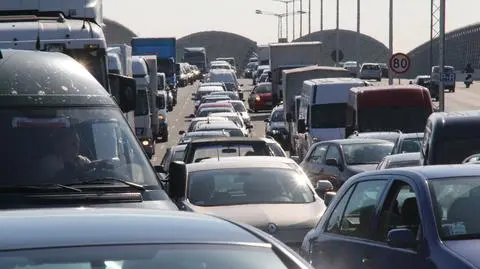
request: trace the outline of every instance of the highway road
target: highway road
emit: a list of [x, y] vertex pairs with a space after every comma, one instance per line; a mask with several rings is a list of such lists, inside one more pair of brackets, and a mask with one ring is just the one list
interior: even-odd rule
[[[162, 143], [157, 143], [155, 156], [151, 160], [154, 165], [159, 165], [167, 148], [177, 144], [179, 137], [178, 131], [185, 129], [189, 121], [188, 116], [193, 113], [194, 103], [191, 99], [191, 94], [197, 89], [199, 81], [196, 84], [185, 87], [178, 90], [178, 103], [174, 110], [168, 114], [169, 132], [169, 138], [168, 142]], [[475, 82], [468, 90], [463, 83], [457, 82], [455, 93], [445, 93], [446, 99], [446, 111], [460, 111], [465, 110], [480, 109], [480, 82]], [[253, 113], [252, 111], [251, 116], [253, 126], [252, 137], [263, 137], [265, 124], [263, 120], [268, 117], [269, 113]], [[245, 99], [247, 98], [249, 92], [253, 87], [251, 84], [251, 79], [240, 79], [240, 83], [244, 85], [244, 90], [246, 90]], [[384, 80], [375, 84], [387, 85], [389, 80]], [[408, 84], [408, 80], [401, 80], [400, 84]], [[400, 83], [396, 79], [395, 84]]]

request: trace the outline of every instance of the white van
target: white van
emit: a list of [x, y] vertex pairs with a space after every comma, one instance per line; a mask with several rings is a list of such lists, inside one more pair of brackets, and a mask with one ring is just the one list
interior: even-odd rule
[[346, 120], [349, 92], [352, 87], [357, 87], [368, 86], [368, 83], [360, 79], [354, 78], [325, 78], [321, 79], [314, 79], [304, 81], [302, 93], [300, 98], [299, 117], [306, 119], [307, 124], [310, 136], [317, 141], [322, 141], [345, 138]]

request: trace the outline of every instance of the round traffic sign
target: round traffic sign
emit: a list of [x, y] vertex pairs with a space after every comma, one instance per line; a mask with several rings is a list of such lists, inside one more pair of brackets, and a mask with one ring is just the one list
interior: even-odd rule
[[396, 53], [390, 58], [389, 63], [390, 71], [391, 69], [394, 73], [401, 74], [405, 73], [410, 69], [411, 63], [409, 56], [403, 53]]

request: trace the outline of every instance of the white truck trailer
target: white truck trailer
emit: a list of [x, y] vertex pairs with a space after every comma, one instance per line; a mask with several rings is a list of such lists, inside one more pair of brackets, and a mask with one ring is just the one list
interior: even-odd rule
[[132, 94], [135, 84], [133, 79], [117, 74], [109, 74], [107, 68], [107, 45], [103, 30], [103, 5], [102, 0], [31, 0], [27, 1], [11, 0], [1, 0], [0, 5], [0, 49], [15, 49], [48, 51], [65, 53], [84, 65], [89, 71], [107, 91], [117, 93], [116, 99], [119, 100], [119, 105], [125, 113], [134, 110], [136, 101], [128, 96], [136, 96]]
[[284, 70], [282, 73], [282, 79], [284, 82], [282, 86], [285, 118], [287, 122], [286, 124], [290, 140], [289, 148], [291, 156], [298, 156], [303, 159], [305, 146], [308, 150], [308, 146], [312, 143], [309, 138], [298, 134], [298, 121], [301, 116], [299, 114], [301, 97], [304, 81], [319, 78], [323, 78], [350, 77], [349, 71], [343, 68], [320, 66], [308, 66], [299, 68]]
[[292, 43], [277, 43], [269, 45], [270, 55], [270, 62], [272, 89], [272, 101], [274, 105], [278, 105], [282, 99], [282, 71], [285, 70], [302, 67], [313, 65], [319, 65], [323, 44], [320, 42], [294, 42]]

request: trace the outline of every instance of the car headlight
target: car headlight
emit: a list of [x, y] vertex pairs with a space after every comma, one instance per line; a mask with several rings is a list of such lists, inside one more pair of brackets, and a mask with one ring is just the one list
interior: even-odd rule
[[143, 140], [142, 143], [143, 146], [148, 146], [150, 144], [148, 140]]
[[279, 130], [275, 129], [270, 131], [273, 133], [271, 134], [278, 134], [281, 132]]
[[158, 120], [160, 121], [164, 121], [165, 120], [165, 116], [161, 114], [158, 116]]

